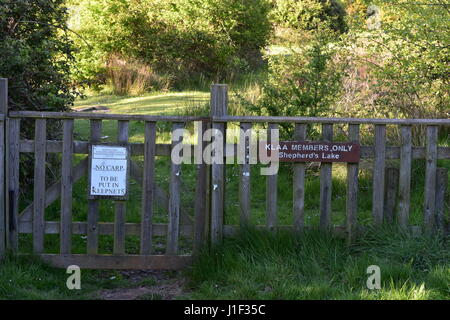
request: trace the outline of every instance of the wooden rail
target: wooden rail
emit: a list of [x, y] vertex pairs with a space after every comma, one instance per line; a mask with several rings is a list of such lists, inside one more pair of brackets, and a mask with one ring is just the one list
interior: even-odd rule
[[359, 124], [394, 125], [429, 125], [438, 126], [443, 125], [447, 126], [450, 125], [450, 119], [388, 119], [356, 118], [332, 118], [310, 117], [288, 117], [280, 116], [282, 117], [264, 116], [212, 116], [211, 119], [214, 122], [240, 122], [263, 123], [290, 123], [327, 124]]
[[28, 111], [10, 111], [7, 117], [13, 118], [56, 119], [75, 119], [98, 120], [106, 120], [129, 121], [146, 121], [153, 122], [157, 121], [164, 122], [181, 122], [204, 121], [209, 121], [210, 117], [192, 116], [168, 116], [136, 115], [118, 114], [100, 113], [78, 112], [50, 112]]

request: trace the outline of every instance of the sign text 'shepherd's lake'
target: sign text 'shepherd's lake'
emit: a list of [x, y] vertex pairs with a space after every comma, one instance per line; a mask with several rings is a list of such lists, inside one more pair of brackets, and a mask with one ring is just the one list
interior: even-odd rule
[[356, 143], [321, 142], [295, 141], [281, 141], [277, 145], [265, 142], [262, 142], [260, 146], [269, 154], [273, 151], [278, 152], [278, 157], [280, 162], [352, 162], [350, 163], [359, 162], [360, 158], [360, 145]]

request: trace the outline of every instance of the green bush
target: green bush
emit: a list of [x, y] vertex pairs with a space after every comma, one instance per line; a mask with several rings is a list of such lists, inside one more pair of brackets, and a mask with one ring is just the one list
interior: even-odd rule
[[337, 0], [304, 0], [300, 1], [296, 0], [276, 0], [272, 16], [274, 21], [277, 25], [285, 28], [289, 28], [297, 30], [314, 30], [325, 24], [329, 26], [332, 30], [340, 32], [345, 32], [347, 28], [344, 17], [346, 13], [342, 5]]
[[[312, 40], [300, 49], [291, 49], [289, 54], [272, 55], [268, 57], [269, 70], [267, 79], [262, 84], [262, 94], [256, 102], [245, 100], [243, 102], [251, 112], [258, 115], [281, 116], [294, 116], [315, 117], [326, 116], [330, 114], [334, 102], [339, 98], [342, 87], [341, 80], [343, 76], [342, 66], [336, 58], [337, 47], [331, 42], [327, 30], [317, 32]], [[289, 124], [282, 124], [282, 135], [288, 137], [292, 135], [293, 126]], [[316, 134], [310, 126], [309, 135]]]
[[62, 111], [67, 109], [71, 104], [76, 96], [76, 92], [70, 81], [70, 67], [74, 60], [72, 43], [68, 37], [68, 31], [66, 25], [67, 13], [63, 0], [2, 0], [0, 6], [0, 68], [0, 76], [9, 79], [9, 104], [11, 110], [31, 110]]
[[[9, 110], [67, 111], [78, 94], [70, 79], [70, 69], [74, 62], [72, 42], [69, 38], [66, 24], [67, 10], [63, 0], [1, 0], [0, 5], [0, 77], [8, 78], [9, 90]], [[34, 157], [30, 154], [21, 154], [20, 184], [22, 193], [28, 196], [32, 194]], [[61, 121], [48, 121], [47, 123], [47, 139], [56, 139], [61, 133]], [[23, 138], [32, 138], [34, 133], [34, 121], [22, 119], [21, 124], [21, 134]], [[55, 155], [48, 155], [46, 165], [51, 168], [47, 172], [58, 173], [60, 163]], [[49, 174], [47, 182], [51, 183], [56, 177]]]
[[104, 81], [104, 76], [107, 72], [105, 63], [113, 54], [140, 60], [156, 72], [173, 76], [176, 85], [202, 74], [217, 81], [249, 67], [258, 62], [260, 49], [265, 46], [271, 31], [271, 26], [268, 16], [270, 5], [267, 0], [234, 0], [225, 2], [218, 0], [178, 0], [164, 1], [148, 0], [139, 2], [122, 0], [121, 1], [81, 0], [74, 7], [70, 26], [90, 44], [86, 45], [82, 39], [75, 39], [81, 48], [77, 56], [80, 60], [81, 68], [76, 80], [96, 80]]

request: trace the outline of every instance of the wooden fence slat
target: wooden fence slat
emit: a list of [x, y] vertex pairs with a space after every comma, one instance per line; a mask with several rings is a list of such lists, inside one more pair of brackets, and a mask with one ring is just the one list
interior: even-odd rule
[[46, 262], [56, 267], [62, 268], [66, 268], [70, 265], [76, 265], [83, 269], [136, 269], [141, 270], [145, 269], [150, 270], [177, 270], [184, 269], [192, 263], [192, 257], [188, 255], [166, 256], [168, 255], [89, 255], [75, 254], [67, 255], [45, 254], [39, 256]]
[[[322, 162], [320, 169], [320, 228], [325, 229], [330, 227], [331, 221], [331, 209], [332, 187], [332, 163], [328, 163]], [[333, 138], [333, 124], [322, 124], [322, 140], [327, 142], [331, 142]]]
[[203, 159], [203, 152], [207, 143], [203, 139], [204, 134], [208, 128], [208, 124], [205, 122], [199, 122], [197, 142], [200, 151], [201, 163], [197, 163], [197, 174], [195, 203], [194, 230], [193, 254], [197, 255], [205, 244], [206, 236], [206, 228], [205, 228], [207, 221], [206, 217], [207, 213], [207, 202], [209, 199], [206, 194], [208, 189], [207, 180], [207, 165]]
[[[126, 207], [126, 201], [115, 201], [115, 227], [114, 240], [113, 253], [117, 255], [121, 255], [125, 254], [125, 237]], [[128, 143], [129, 127], [129, 121], [118, 120], [118, 143]]]
[[243, 159], [242, 159], [244, 163], [240, 165], [239, 186], [240, 219], [240, 224], [243, 226], [250, 224], [251, 214], [251, 208], [250, 203], [251, 191], [250, 176], [251, 172], [250, 157], [250, 147], [251, 137], [252, 123], [240, 123], [240, 143], [242, 146], [243, 150], [240, 150], [239, 154], [243, 155]]
[[446, 226], [445, 213], [445, 209], [446, 195], [448, 183], [448, 168], [437, 168], [436, 187], [436, 225], [438, 230], [444, 234]]
[[437, 156], [437, 150], [438, 126], [427, 126], [427, 143], [426, 148], [427, 152], [426, 161], [425, 184], [424, 197], [424, 222], [426, 230], [430, 231], [434, 227], [435, 213], [436, 187]]
[[[225, 187], [224, 182], [225, 177], [224, 174], [224, 163], [223, 150], [216, 149], [212, 159], [216, 159], [222, 163], [213, 162], [211, 169], [211, 239], [212, 243], [218, 243], [222, 241], [223, 235], [224, 204], [224, 191]], [[217, 139], [219, 135], [222, 135], [223, 139], [225, 139], [225, 132], [224, 125], [220, 123], [213, 123], [212, 128], [216, 134], [213, 139]]]
[[[216, 135], [212, 144], [216, 144], [217, 139], [222, 137], [223, 141], [223, 148], [216, 148], [216, 152], [213, 156], [213, 163], [211, 167], [211, 185], [210, 194], [211, 228], [210, 226], [211, 242], [214, 244], [220, 243], [223, 238], [224, 210], [225, 178], [224, 154], [225, 154], [226, 137], [225, 124], [212, 122], [212, 129]], [[211, 86], [211, 116], [223, 116], [227, 114], [228, 96], [228, 88], [226, 85], [216, 84]]]
[[[352, 242], [355, 236], [356, 230], [358, 223], [357, 219], [358, 209], [358, 183], [359, 163], [347, 163], [347, 179], [346, 202], [346, 223], [347, 241]], [[354, 143], [359, 143], [360, 127], [358, 124], [349, 124], [349, 140]]]
[[397, 199], [397, 195], [399, 180], [399, 170], [396, 168], [386, 168], [385, 179], [385, 185], [384, 208], [384, 221], [388, 223], [393, 223], [394, 219], [395, 210]]
[[46, 119], [36, 119], [35, 124], [35, 155], [34, 178], [33, 217], [33, 253], [39, 254], [44, 252], [44, 241], [45, 207], [45, 186], [46, 152]]
[[[98, 225], [99, 235], [114, 235], [114, 222], [99, 222]], [[71, 222], [72, 234], [77, 235], [87, 235], [87, 222]], [[59, 221], [45, 221], [45, 234], [60, 234], [60, 228], [61, 226]], [[140, 236], [141, 232], [141, 223], [126, 223], [125, 225], [126, 235]], [[167, 237], [167, 224], [159, 223], [153, 223], [152, 227], [154, 236]], [[19, 223], [19, 233], [32, 234], [32, 221], [26, 221]], [[186, 237], [192, 237], [193, 233], [193, 225], [180, 225], [180, 234]]]
[[401, 131], [400, 164], [399, 185], [399, 201], [398, 222], [401, 228], [406, 228], [409, 224], [410, 207], [411, 189], [411, 175], [412, 153], [412, 141], [411, 126], [402, 126]]
[[[153, 185], [153, 195], [154, 199], [153, 200], [155, 205], [157, 205], [161, 208], [167, 210], [169, 201], [168, 193], [162, 188], [154, 182]], [[142, 185], [143, 183], [144, 171], [135, 161], [131, 160], [130, 163], [130, 176], [138, 183]], [[191, 218], [189, 216], [187, 212], [184, 208], [180, 208], [180, 224], [192, 224]]]
[[[46, 192], [45, 204], [46, 208], [59, 198], [61, 194], [61, 179], [47, 189]], [[78, 163], [72, 170], [73, 177], [72, 184], [76, 183], [80, 179], [86, 174], [88, 165], [88, 160], [89, 159], [85, 158]], [[19, 222], [26, 221], [31, 221], [32, 219], [33, 206], [32, 203], [24, 209], [19, 216]]]
[[381, 225], [383, 222], [384, 191], [385, 179], [385, 164], [386, 142], [386, 125], [375, 125], [375, 156], [373, 174], [373, 196], [372, 207], [373, 221], [375, 225]]
[[[5, 143], [5, 121], [0, 119], [0, 162], [2, 165], [0, 168], [0, 261], [2, 260], [5, 254], [6, 250], [6, 213], [5, 190], [5, 183], [6, 185], [5, 176], [5, 166], [2, 164], [5, 164], [5, 150], [6, 152]], [[1, 91], [0, 93], [0, 99], [1, 97]]]
[[63, 149], [62, 158], [61, 181], [61, 224], [60, 247], [61, 254], [71, 254], [72, 234], [71, 228], [72, 220], [72, 200], [73, 178], [73, 169], [72, 165], [73, 149], [73, 138], [74, 120], [68, 119], [70, 120], [64, 120], [63, 129]]
[[[174, 159], [171, 159], [170, 180], [169, 191], [169, 206], [168, 210], [169, 214], [168, 227], [167, 243], [166, 254], [173, 255], [178, 254], [179, 239], [180, 217], [180, 211], [181, 201], [180, 197], [181, 191], [181, 164], [174, 163]], [[182, 136], [175, 137], [174, 133], [176, 129], [177, 130], [184, 128], [184, 123], [173, 123], [172, 142], [172, 148], [174, 148], [177, 144], [182, 142], [183, 138]], [[181, 152], [179, 155], [182, 156]]]
[[[277, 207], [277, 188], [278, 174], [274, 174], [272, 175], [267, 175], [266, 180], [266, 225], [269, 231], [273, 231], [277, 228], [278, 224]], [[268, 144], [272, 142], [271, 135], [271, 130], [275, 130], [278, 129], [278, 124], [270, 123], [268, 125], [267, 140]]]
[[[304, 216], [305, 210], [304, 206], [305, 198], [305, 177], [306, 167], [305, 163], [294, 163], [293, 168], [293, 220], [294, 230], [297, 232], [302, 232], [304, 229]], [[306, 139], [306, 134], [307, 124], [296, 124], [294, 134], [294, 140], [302, 141]]]
[[[87, 254], [98, 254], [98, 231], [99, 209], [99, 200], [95, 199], [90, 199], [88, 202], [88, 215], [87, 219], [88, 221], [87, 244]], [[90, 120], [90, 143], [98, 143], [101, 141], [102, 121], [100, 120]], [[87, 160], [91, 162], [91, 159]]]
[[[270, 122], [285, 123], [308, 123], [312, 124], [325, 123], [371, 124], [388, 125], [435, 125], [437, 126], [450, 124], [450, 119], [385, 119], [363, 118], [339, 118], [284, 116], [229, 116], [225, 114], [217, 114], [212, 117], [213, 122], [253, 122], [266, 123]], [[142, 121], [161, 121], [174, 122], [201, 121], [205, 120], [205, 117], [199, 116], [161, 116], [122, 114], [82, 112], [51, 112], [29, 111], [14, 111], [9, 113], [9, 117], [22, 118], [30, 118], [75, 119], [117, 120]], [[214, 94], [214, 88], [221, 90], [228, 86], [224, 84], [214, 84], [212, 87], [212, 94]]]
[[5, 138], [6, 131], [5, 120], [3, 117], [8, 113], [8, 80], [4, 78], [0, 78], [0, 114], [3, 118], [0, 121], [0, 165], [1, 163], [0, 172], [0, 261], [2, 260], [6, 252], [6, 240], [7, 236], [6, 231], [6, 222], [7, 224], [6, 215], [7, 211], [6, 210], [5, 188], [6, 184], [5, 156], [7, 148], [6, 145], [6, 136]]
[[152, 244], [153, 230], [152, 225], [153, 211], [154, 189], [155, 160], [156, 128], [156, 122], [145, 122], [145, 144], [144, 167], [142, 183], [143, 187], [142, 194], [142, 205], [141, 222], [142, 226], [140, 244], [140, 253], [143, 255], [150, 255], [152, 250]]
[[8, 143], [9, 141], [8, 150], [8, 175], [7, 179], [8, 189], [8, 205], [7, 226], [8, 238], [7, 240], [9, 248], [15, 251], [18, 249], [19, 208], [19, 196], [20, 192], [19, 187], [19, 169], [20, 159], [19, 155], [20, 127], [20, 119], [8, 119]]

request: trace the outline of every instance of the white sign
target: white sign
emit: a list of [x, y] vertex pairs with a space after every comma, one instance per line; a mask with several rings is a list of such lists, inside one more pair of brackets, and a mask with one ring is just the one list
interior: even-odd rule
[[91, 155], [90, 189], [90, 196], [100, 196], [123, 197], [127, 195], [127, 181], [128, 159], [128, 149], [125, 147], [115, 146], [93, 145]]

